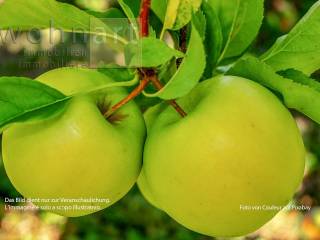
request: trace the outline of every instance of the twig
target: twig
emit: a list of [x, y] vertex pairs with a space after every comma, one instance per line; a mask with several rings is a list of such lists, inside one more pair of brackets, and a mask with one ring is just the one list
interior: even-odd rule
[[[173, 107], [174, 107], [177, 112], [182, 116], [180, 117], [186, 117], [187, 115], [187, 114], [179, 105], [175, 100], [168, 100], [167, 102]], [[157, 90], [161, 90], [163, 87], [162, 83], [160, 81], [157, 77], [156, 74], [155, 74], [150, 77], [151, 84], [152, 83], [154, 85]]]
[[140, 23], [140, 36], [143, 37], [147, 37], [149, 34], [149, 17], [151, 2], [151, 0], [143, 0], [142, 2], [139, 19]]
[[[188, 29], [186, 25], [185, 27], [184, 27], [180, 30], [180, 34], [179, 49], [181, 52], [186, 53], [187, 51], [187, 35]], [[179, 69], [179, 65], [180, 66], [182, 62], [182, 58], [178, 58], [176, 64], [177, 62], [177, 66]]]
[[[145, 89], [147, 85], [151, 82], [157, 90], [161, 90], [163, 87], [162, 83], [160, 82], [154, 69], [150, 68], [150, 69], [141, 68], [137, 70], [139, 70], [140, 74], [140, 84], [125, 98], [111, 108], [104, 116], [108, 118], [113, 114], [120, 108], [139, 95]], [[151, 0], [143, 0], [141, 5], [141, 9], [139, 18], [140, 26], [140, 37], [147, 37], [149, 34], [149, 17], [151, 2]], [[169, 100], [168, 103], [183, 117], [188, 116], [185, 112], [178, 104], [175, 100]]]
[[185, 26], [180, 30], [180, 47], [179, 45], [180, 51], [183, 51], [181, 52], [186, 53], [187, 49], [187, 40], [188, 28], [189, 27]]
[[105, 116], [103, 117], [108, 118], [113, 114], [119, 109], [126, 104], [138, 96], [145, 88], [148, 85], [149, 81], [149, 77], [146, 76], [141, 80], [139, 85], [125, 98], [115, 105], [108, 111], [103, 115]]

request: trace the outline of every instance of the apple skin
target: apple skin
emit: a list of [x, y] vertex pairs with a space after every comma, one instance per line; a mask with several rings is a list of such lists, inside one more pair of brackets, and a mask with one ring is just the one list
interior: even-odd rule
[[[150, 187], [146, 178], [146, 176], [145, 172], [146, 168], [142, 167], [141, 172], [137, 181], [137, 184], [140, 191], [144, 198], [153, 206], [161, 210], [161, 208], [157, 202], [155, 198], [155, 197], [151, 191]], [[167, 103], [162, 103], [148, 109], [144, 114], [145, 124], [146, 124], [147, 132], [149, 132], [154, 122], [162, 111], [166, 109], [167, 105]]]
[[187, 111], [188, 116], [182, 119], [171, 107], [167, 107], [159, 114], [159, 107], [154, 107], [145, 119], [152, 122], [147, 123], [148, 135], [145, 145], [143, 167], [138, 182], [141, 192], [153, 205], [161, 209], [181, 224], [194, 231], [210, 236], [223, 237], [240, 236], [253, 232], [275, 216], [278, 210], [243, 210], [245, 205], [254, 206], [284, 206], [288, 204], [303, 177], [305, 158], [305, 150], [302, 139], [296, 124], [290, 113], [273, 94], [261, 86], [249, 80], [237, 77], [227, 76], [220, 76], [201, 83], [187, 96], [177, 102]]
[[[97, 106], [99, 101], [105, 101], [106, 105], [113, 105], [123, 98], [128, 94], [121, 88], [116, 87], [107, 89], [103, 94], [77, 96], [72, 99], [62, 114], [40, 122], [20, 123], [13, 126], [3, 133], [3, 159], [6, 172], [12, 183], [23, 196], [29, 198], [55, 199], [60, 198], [97, 198], [110, 200], [103, 203], [49, 203], [33, 202], [37, 205], [56, 207], [52, 212], [71, 217], [81, 216], [98, 211], [97, 209], [72, 209], [79, 205], [95, 206], [101, 209], [106, 208], [121, 198], [131, 189], [140, 173], [144, 140], [146, 131], [143, 117], [139, 109], [133, 101], [120, 109], [114, 116], [126, 116], [115, 123], [111, 123], [104, 118]], [[104, 75], [94, 70], [75, 68], [63, 68], [48, 72], [38, 78], [39, 81], [57, 89], [68, 95], [73, 93], [90, 89], [114, 82]], [[66, 206], [72, 210], [56, 209], [62, 206]]]

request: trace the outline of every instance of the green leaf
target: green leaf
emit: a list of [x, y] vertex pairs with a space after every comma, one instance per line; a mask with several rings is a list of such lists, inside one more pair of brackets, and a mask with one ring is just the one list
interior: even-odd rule
[[180, 5], [181, 0], [168, 0], [167, 8], [164, 21], [163, 30], [161, 35], [163, 36], [163, 33], [168, 29], [172, 29], [175, 23], [177, 17], [179, 5]]
[[61, 104], [71, 98], [66, 96], [54, 89], [39, 82], [27, 78], [17, 77], [0, 77], [0, 130], [12, 123], [21, 121], [32, 120], [47, 117], [62, 109], [61, 108]]
[[154, 12], [150, 12], [149, 23], [149, 36], [153, 36], [158, 38], [159, 37], [162, 30], [163, 24], [163, 22], [156, 16]]
[[[294, 109], [304, 114], [315, 121], [315, 122], [320, 123], [320, 94], [319, 90], [310, 83], [312, 79], [307, 80], [303, 80], [297, 75], [294, 76], [295, 80], [283, 77], [276, 73], [272, 67], [263, 62], [256, 58], [252, 57], [248, 57], [239, 61], [229, 70], [228, 74], [242, 77], [250, 79], [259, 83], [273, 90], [281, 95], [285, 104], [289, 108]], [[305, 85], [304, 82], [309, 82]], [[289, 75], [293, 76], [292, 73]]]
[[162, 39], [166, 30], [179, 30], [190, 22], [192, 18], [194, 12], [196, 12], [199, 8], [202, 2], [202, 0], [168, 0], [166, 13], [165, 15], [163, 29], [160, 38]]
[[[118, 36], [122, 37], [124, 39], [128, 38], [128, 35], [126, 31], [119, 31], [119, 29], [124, 29], [128, 26], [127, 21], [125, 21], [126, 17], [123, 12], [119, 9], [115, 8], [109, 8], [107, 11], [103, 12], [98, 12], [90, 10], [85, 10], [85, 12], [101, 20], [106, 21], [106, 24], [108, 24], [109, 31], [118, 33]], [[122, 52], [123, 48], [118, 49], [116, 45], [116, 41], [112, 41], [111, 43], [109, 40], [109, 47], [120, 50]]]
[[310, 9], [308, 12], [290, 32], [289, 34], [277, 40], [273, 47], [265, 54], [260, 59], [271, 66], [277, 71], [292, 68], [300, 71], [308, 75], [311, 74], [320, 68], [320, 57], [319, 59], [320, 51], [320, 1], [317, 1]]
[[112, 19], [119, 18], [124, 18], [126, 17], [121, 10], [120, 10], [116, 8], [109, 8], [107, 11], [103, 12], [99, 12], [91, 10], [86, 10], [84, 11], [91, 15], [97, 18], [108, 18]]
[[118, 2], [126, 15], [130, 22], [136, 34], [136, 38], [138, 39], [139, 37], [139, 33], [138, 24], [134, 14], [129, 6], [122, 0], [118, 0]]
[[164, 42], [158, 39], [150, 37], [147, 37], [140, 39], [136, 42], [132, 42], [127, 45], [125, 49], [127, 64], [128, 62], [130, 67], [156, 67], [162, 65], [170, 60], [174, 57], [181, 58], [185, 55], [183, 53], [177, 50], [171, 48]]
[[186, 55], [183, 60], [178, 70], [164, 87], [164, 88], [157, 92], [158, 93], [151, 94], [144, 92], [147, 97], [158, 97], [166, 100], [179, 98], [185, 95], [192, 90], [193, 87], [198, 83], [202, 76], [203, 72], [205, 68], [205, 52], [202, 39], [193, 23], [192, 25], [191, 34], [188, 45], [188, 49]]
[[178, 10], [177, 16], [174, 24], [172, 28], [170, 29], [176, 30], [180, 29], [186, 25], [190, 22], [192, 18], [193, 12], [195, 12], [198, 10], [200, 6], [202, 1], [200, 0], [182, 0], [179, 5]]
[[25, 30], [36, 29], [34, 28], [43, 29], [49, 28], [51, 27], [57, 29], [62, 29], [66, 32], [77, 32], [103, 35], [108, 38], [117, 40], [118, 45], [123, 45], [127, 43], [125, 39], [115, 33], [105, 24], [97, 18], [69, 4], [59, 2], [52, 0], [30, 0], [26, 1], [20, 0], [7, 0], [0, 4], [0, 29], [9, 29], [21, 31]]
[[207, 2], [217, 13], [219, 17], [222, 28], [223, 37], [224, 41], [224, 46], [223, 51], [220, 57], [219, 62], [220, 62], [224, 59], [233, 57], [241, 55], [245, 51], [255, 38], [259, 30], [262, 23], [264, 8], [264, 1], [262, 0], [207, 0]]
[[133, 13], [136, 19], [138, 17], [140, 12], [141, 0], [123, 0], [124, 3], [130, 8]]
[[198, 32], [203, 40], [204, 41], [205, 41], [206, 35], [207, 23], [206, 18], [203, 12], [200, 10], [195, 14], [193, 19], [195, 27], [196, 27]]
[[195, 12], [199, 9], [203, 1], [201, 0], [190, 0], [192, 4], [193, 10]]
[[111, 79], [117, 82], [121, 82], [128, 81], [132, 80], [135, 76], [135, 74], [131, 69], [125, 68], [119, 66], [114, 64], [109, 64], [111, 65], [108, 65], [98, 68], [98, 71], [109, 77]]
[[168, 63], [162, 65], [161, 67], [157, 69], [158, 75], [159, 80], [163, 82], [163, 83], [167, 83], [172, 77], [176, 72], [177, 70], [177, 63], [176, 59], [172, 59], [171, 61], [167, 62]]
[[292, 79], [294, 81], [301, 84], [306, 85], [320, 92], [320, 82], [319, 82], [316, 80], [309, 77], [303, 73], [297, 70], [293, 69], [289, 69], [287, 70], [278, 72], [278, 74], [286, 78]]
[[219, 19], [215, 11], [212, 6], [205, 1], [203, 2], [203, 6], [202, 8], [206, 18], [207, 19], [205, 45], [207, 57], [207, 63], [205, 73], [206, 78], [208, 78], [212, 77], [215, 66], [216, 67], [218, 59], [220, 56], [222, 50], [223, 38], [221, 26]]
[[[117, 87], [129, 87], [138, 84], [139, 80], [138, 75], [136, 75], [132, 78], [124, 81], [114, 82], [94, 87], [96, 88], [88, 89], [83, 92], [77, 92], [69, 96], [66, 96], [57, 90], [37, 81], [28, 78], [18, 77], [0, 77], [0, 132], [5, 128], [9, 126], [13, 123], [47, 119], [48, 118], [62, 112], [67, 101], [76, 96], [80, 95], [93, 94], [101, 92], [108, 88]], [[112, 75], [116, 75], [115, 70]]]
[[152, 0], [151, 4], [151, 8], [152, 10], [161, 21], [164, 22], [165, 16], [166, 16], [166, 12], [167, 8], [168, 0]]
[[275, 51], [278, 47], [278, 45], [279, 47], [281, 43], [282, 45], [282, 42], [286, 39], [287, 35], [283, 35], [277, 39], [270, 49], [265, 52], [260, 58], [260, 60], [264, 61], [263, 57], [264, 58], [266, 58], [272, 54], [274, 50]]

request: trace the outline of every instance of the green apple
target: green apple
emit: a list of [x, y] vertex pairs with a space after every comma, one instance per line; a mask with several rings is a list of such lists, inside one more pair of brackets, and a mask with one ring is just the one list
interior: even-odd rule
[[[78, 95], [71, 100], [62, 114], [40, 122], [20, 123], [13, 126], [3, 133], [3, 161], [8, 176], [15, 187], [22, 195], [33, 200], [35, 204], [59, 214], [72, 217], [86, 215], [107, 207], [114, 203], [125, 195], [135, 183], [140, 171], [145, 133], [144, 119], [139, 109], [133, 101], [123, 107], [110, 118], [106, 119], [103, 115], [111, 106], [124, 98], [128, 94], [122, 88], [114, 87], [107, 90], [102, 93], [91, 95]], [[57, 89], [67, 95], [91, 89], [114, 82], [104, 75], [94, 70], [71, 68], [63, 68], [48, 72], [38, 78], [39, 81]]]
[[[153, 194], [150, 189], [150, 187], [146, 178], [146, 174], [144, 172], [146, 168], [142, 168], [137, 183], [138, 187], [140, 191], [144, 197], [150, 204], [159, 209], [161, 209], [162, 208], [158, 205], [156, 200]], [[149, 132], [154, 122], [157, 118], [160, 113], [167, 107], [167, 103], [163, 103], [159, 104], [154, 107], [149, 108], [144, 114], [144, 117], [146, 125], [147, 131]]]
[[188, 95], [180, 100], [180, 104], [188, 113], [188, 117], [182, 118], [170, 107], [166, 107], [159, 115], [157, 107], [150, 112], [148, 127], [148, 136], [145, 144], [143, 169], [138, 181], [141, 191], [150, 202], [166, 212], [178, 222], [190, 229], [206, 235], [224, 237], [245, 235], [255, 230], [267, 222], [283, 207], [289, 202], [302, 179], [304, 170], [305, 151], [302, 139], [296, 124], [290, 113], [273, 94], [261, 86], [249, 80], [237, 77], [225, 76], [220, 76], [213, 79], [202, 82]]

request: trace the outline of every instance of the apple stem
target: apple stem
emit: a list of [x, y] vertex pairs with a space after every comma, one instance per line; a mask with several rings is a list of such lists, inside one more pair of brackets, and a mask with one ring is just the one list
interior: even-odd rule
[[[187, 115], [187, 114], [178, 103], [174, 100], [168, 100], [167, 102], [179, 113], [181, 117], [186, 117]], [[150, 80], [151, 82], [157, 90], [161, 90], [163, 87], [163, 86], [159, 79], [158, 79], [156, 74], [152, 74], [154, 75], [150, 76]]]
[[[107, 118], [111, 117], [117, 110], [142, 93], [149, 83], [151, 82], [157, 90], [161, 90], [163, 87], [163, 85], [158, 78], [157, 74], [155, 70], [151, 68], [149, 69], [141, 68], [137, 70], [139, 70], [141, 77], [140, 84], [125, 98], [115, 105], [108, 111], [103, 115]], [[151, 0], [143, 0], [141, 6], [140, 14], [139, 18], [140, 28], [140, 37], [149, 37], [149, 17], [151, 4]], [[186, 112], [181, 108], [175, 100], [168, 100], [167, 102], [183, 117], [187, 116]]]
[[140, 94], [145, 88], [148, 84], [149, 83], [149, 79], [146, 75], [140, 82], [138, 86], [125, 98], [116, 104], [109, 110], [104, 114], [104, 117], [108, 119], [110, 117], [119, 109], [126, 104], [132, 100]]

